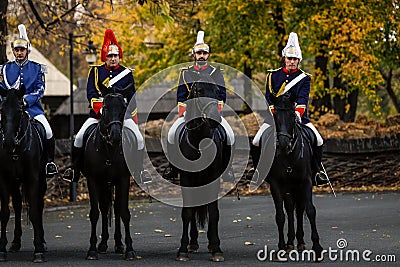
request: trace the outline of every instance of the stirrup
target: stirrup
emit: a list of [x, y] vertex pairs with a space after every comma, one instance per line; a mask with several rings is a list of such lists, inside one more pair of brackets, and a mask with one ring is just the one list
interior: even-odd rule
[[178, 180], [178, 176], [176, 172], [176, 171], [172, 170], [174, 169], [170, 167], [164, 172], [165, 173], [161, 176], [165, 179], [171, 181], [176, 181]]
[[152, 182], [152, 178], [149, 172], [145, 170], [144, 170], [140, 172], [140, 182], [143, 184], [148, 184]]
[[56, 164], [53, 162], [48, 162], [46, 165], [45, 169], [46, 171], [46, 176], [50, 177], [58, 173], [58, 170]]
[[314, 179], [316, 187], [317, 186], [321, 186], [327, 184], [329, 184], [329, 179], [327, 175], [324, 171], [320, 170], [322, 171], [320, 171], [316, 173]]
[[63, 175], [62, 179], [65, 181], [69, 182], [69, 183], [73, 182], [75, 174], [74, 168], [70, 167], [66, 169]]

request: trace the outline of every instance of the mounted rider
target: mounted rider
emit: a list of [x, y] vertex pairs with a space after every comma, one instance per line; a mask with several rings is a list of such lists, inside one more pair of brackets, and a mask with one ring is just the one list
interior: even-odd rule
[[[298, 67], [302, 59], [302, 55], [298, 40], [298, 34], [291, 32], [286, 46], [282, 52], [282, 61], [283, 65], [281, 68], [273, 70], [269, 70], [266, 77], [266, 91], [265, 95], [266, 101], [269, 106], [271, 112], [274, 113], [274, 107], [270, 100], [270, 95], [278, 97], [284, 94], [290, 95], [295, 94], [296, 98], [297, 98], [295, 112], [302, 124], [304, 124], [312, 130], [316, 138], [316, 144], [313, 148], [313, 160], [315, 161], [316, 171], [313, 183], [320, 185], [327, 184], [329, 181], [328, 177], [322, 164], [323, 144], [323, 139], [308, 117], [307, 112], [310, 91], [311, 75], [305, 72]], [[270, 125], [265, 121], [253, 139], [254, 150], [253, 148], [253, 163], [256, 176], [258, 173], [256, 169], [257, 167], [261, 151], [260, 144], [260, 140], [263, 133]]]
[[[195, 64], [187, 68], [181, 69], [177, 91], [178, 119], [173, 124], [168, 133], [168, 146], [173, 145], [175, 141], [175, 136], [178, 129], [178, 132], [185, 123], [186, 101], [188, 99], [191, 88], [194, 81], [190, 73], [193, 72], [197, 72], [203, 75], [210, 75], [213, 79], [215, 83], [219, 88], [218, 107], [220, 113], [226, 100], [226, 92], [225, 81], [221, 70], [219, 67], [215, 67], [209, 64], [208, 60], [211, 54], [211, 50], [208, 44], [204, 43], [204, 31], [199, 31], [197, 35], [197, 39], [195, 44], [192, 49], [192, 54]], [[227, 142], [229, 146], [233, 146], [235, 141], [233, 130], [224, 118], [222, 117], [221, 125], [224, 128], [228, 138]], [[170, 162], [168, 170], [164, 173], [163, 178], [170, 180], [176, 180], [178, 176], [178, 169]], [[234, 176], [232, 166], [228, 165], [228, 172], [225, 178], [230, 181], [234, 181]]]
[[119, 64], [120, 60], [123, 56], [122, 50], [116, 39], [115, 35], [111, 29], [106, 29], [101, 54], [101, 61], [105, 63], [101, 65], [92, 65], [89, 71], [87, 86], [87, 98], [90, 105], [89, 117], [84, 123], [76, 135], [72, 153], [72, 164], [64, 174], [63, 179], [70, 182], [78, 182], [80, 175], [82, 158], [84, 149], [83, 144], [85, 131], [92, 125], [97, 123], [101, 117], [104, 96], [99, 89], [102, 87], [107, 87], [123, 94], [126, 99], [130, 112], [124, 117], [123, 127], [129, 129], [135, 136], [137, 143], [137, 148], [138, 162], [135, 162], [135, 179], [146, 175], [143, 171], [144, 141], [143, 137], [139, 130], [138, 123], [137, 109], [136, 105], [135, 96], [136, 92], [134, 78], [132, 72], [133, 70]]
[[41, 123], [44, 127], [46, 133], [46, 137], [44, 141], [44, 150], [46, 162], [45, 171], [47, 177], [51, 177], [58, 172], [56, 164], [54, 163], [55, 141], [51, 127], [45, 116], [45, 113], [42, 105], [40, 101], [44, 94], [45, 88], [45, 75], [47, 72], [47, 66], [33, 61], [28, 60], [28, 56], [32, 49], [31, 44], [28, 38], [25, 26], [21, 23], [18, 27], [19, 33], [19, 37], [11, 43], [12, 51], [16, 61], [9, 62], [4, 65], [0, 66], [0, 87], [7, 90], [12, 88], [19, 89], [23, 84], [26, 89], [26, 93], [23, 98], [24, 108], [27, 113], [33, 118]]

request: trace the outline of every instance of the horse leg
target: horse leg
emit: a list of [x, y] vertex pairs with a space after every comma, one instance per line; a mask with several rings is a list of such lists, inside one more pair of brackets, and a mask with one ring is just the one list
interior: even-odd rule
[[130, 231], [130, 221], [131, 217], [128, 204], [129, 192], [129, 188], [130, 178], [128, 177], [118, 186], [116, 186], [116, 193], [114, 205], [115, 212], [117, 215], [117, 209], [124, 225], [125, 233], [125, 243], [126, 247], [125, 256], [125, 260], [136, 260], [136, 255], [133, 249], [132, 243], [133, 243]]
[[181, 244], [177, 254], [176, 260], [179, 261], [188, 261], [189, 259], [188, 253], [189, 237], [188, 232], [189, 228], [189, 224], [194, 216], [194, 208], [184, 207], [182, 209], [181, 216], [183, 224], [182, 235], [181, 240]]
[[9, 202], [9, 195], [8, 193], [3, 186], [0, 187], [1, 193], [1, 206], [0, 215], [1, 225], [0, 246], [0, 262], [8, 260], [7, 259], [7, 252], [6, 250], [7, 242], [6, 230], [10, 215]]
[[12, 203], [15, 215], [14, 237], [14, 238], [9, 249], [7, 250], [10, 252], [16, 252], [20, 251], [21, 245], [22, 227], [21, 223], [22, 205], [22, 196], [18, 186], [14, 191], [12, 195]]
[[323, 249], [319, 242], [319, 236], [316, 225], [316, 209], [313, 203], [312, 198], [312, 188], [311, 179], [309, 179], [310, 181], [308, 185], [307, 184], [306, 197], [306, 208], [305, 206], [307, 216], [310, 222], [311, 228], [311, 239], [313, 243], [312, 250], [314, 250], [316, 255], [316, 261], [320, 261], [321, 255]]
[[122, 242], [121, 225], [121, 217], [118, 209], [118, 211], [117, 212], [116, 202], [114, 202], [114, 209], [115, 215], [114, 213], [115, 219], [115, 227], [114, 234], [115, 248], [114, 250], [116, 254], [123, 254], [124, 252], [124, 246]]
[[285, 220], [285, 216], [283, 208], [283, 199], [280, 192], [279, 186], [276, 181], [271, 181], [270, 186], [276, 212], [275, 215], [275, 219], [278, 229], [279, 240], [278, 243], [278, 249], [280, 250], [284, 250], [285, 248], [284, 227]]
[[297, 194], [296, 199], [296, 218], [297, 224], [296, 233], [297, 245], [297, 249], [300, 253], [301, 252], [307, 249], [306, 248], [304, 238], [303, 219], [304, 212], [305, 208], [305, 202], [304, 198], [302, 194]]
[[222, 251], [220, 247], [220, 241], [218, 232], [219, 214], [218, 203], [219, 202], [215, 201], [209, 204], [208, 205], [208, 213], [209, 217], [208, 222], [208, 227], [207, 236], [209, 241], [209, 245], [208, 246], [209, 250], [212, 254], [211, 260], [215, 262], [220, 262], [224, 261], [224, 259]]
[[97, 191], [92, 181], [92, 179], [87, 179], [88, 183], [89, 194], [90, 200], [90, 214], [89, 214], [91, 225], [90, 246], [89, 250], [88, 251], [86, 259], [91, 260], [96, 260], [98, 259], [98, 255], [96, 247], [97, 243], [97, 232], [96, 234], [97, 223], [99, 219], [99, 213], [98, 202], [99, 204], [98, 198]]
[[98, 246], [97, 251], [102, 254], [106, 253], [108, 247], [107, 242], [109, 238], [108, 223], [108, 213], [110, 209], [111, 205], [111, 189], [109, 188], [105, 190], [104, 194], [100, 194], [105, 197], [103, 197], [99, 198], [99, 204], [102, 220], [102, 227], [101, 240]]
[[190, 222], [190, 240], [188, 248], [188, 252], [190, 253], [197, 252], [199, 248], [198, 239], [198, 233], [197, 224], [195, 216], [193, 216]]
[[[33, 241], [35, 249], [34, 250], [34, 255], [33, 262], [37, 263], [46, 261], [44, 255], [45, 251], [44, 240], [43, 215], [43, 210], [44, 202], [43, 197], [40, 193], [42, 192], [39, 184], [32, 183], [27, 185], [27, 188], [29, 188], [28, 193], [29, 213], [29, 217], [34, 229], [34, 241]], [[35, 178], [31, 178], [31, 182], [35, 180]]]
[[287, 214], [288, 220], [288, 232], [287, 237], [288, 239], [286, 245], [286, 251], [289, 252], [294, 249], [295, 230], [294, 225], [294, 202], [293, 197], [290, 193], [286, 193], [284, 196], [284, 206]]

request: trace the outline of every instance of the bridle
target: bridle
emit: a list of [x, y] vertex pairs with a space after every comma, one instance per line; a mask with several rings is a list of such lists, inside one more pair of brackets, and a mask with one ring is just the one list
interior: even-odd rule
[[[106, 117], [106, 112], [102, 116], [101, 121], [98, 126], [99, 128], [99, 133], [101, 137], [107, 144], [112, 145], [111, 134], [111, 129], [113, 125], [118, 125], [122, 130], [123, 123], [123, 119], [121, 120], [112, 120], [104, 124], [104, 120]], [[107, 97], [122, 97], [122, 95], [118, 93], [111, 93], [106, 96]], [[103, 113], [107, 111], [105, 111], [107, 107], [105, 104], [103, 107]], [[124, 114], [126, 109], [126, 105], [125, 103], [124, 110]], [[105, 128], [105, 134], [102, 130], [102, 128]], [[104, 102], [106, 101], [104, 98]]]
[[[296, 139], [297, 133], [296, 121], [294, 121], [293, 125], [293, 129], [292, 134], [290, 134], [287, 132], [278, 131], [276, 132], [278, 141], [279, 139], [279, 137], [282, 136], [287, 137], [289, 140], [288, 150], [285, 152], [288, 154], [292, 153], [297, 143], [298, 139], [297, 137]], [[291, 115], [293, 118], [294, 119], [296, 115], [294, 109], [294, 107], [284, 107], [274, 106], [274, 108], [276, 112], [283, 111], [287, 111], [291, 112]], [[279, 142], [276, 143], [279, 145]]]
[[[207, 124], [208, 127], [212, 128], [209, 122], [209, 116], [208, 116], [206, 111], [213, 105], [218, 105], [218, 101], [215, 98], [207, 99], [208, 103], [204, 104], [203, 105], [202, 98], [206, 98], [204, 97], [199, 95], [198, 86], [199, 81], [195, 82], [191, 85], [191, 89], [188, 98], [194, 100], [195, 105], [197, 110], [200, 112], [201, 116], [201, 123], [200, 123], [195, 126], [190, 128], [186, 123], [185, 128], [190, 131], [194, 130], [200, 127], [204, 124]], [[215, 84], [212, 86], [216, 86]]]

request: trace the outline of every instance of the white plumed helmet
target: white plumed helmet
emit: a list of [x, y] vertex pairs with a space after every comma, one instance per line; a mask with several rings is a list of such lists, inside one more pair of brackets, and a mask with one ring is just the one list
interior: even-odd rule
[[290, 57], [298, 58], [301, 62], [302, 58], [302, 53], [299, 45], [297, 33], [291, 32], [286, 46], [285, 47], [282, 52], [282, 56], [287, 58]]
[[18, 24], [19, 36], [11, 45], [13, 49], [19, 47], [28, 49], [28, 54], [32, 50], [31, 46], [27, 33], [25, 26], [22, 24], [20, 24], [19, 26]]

